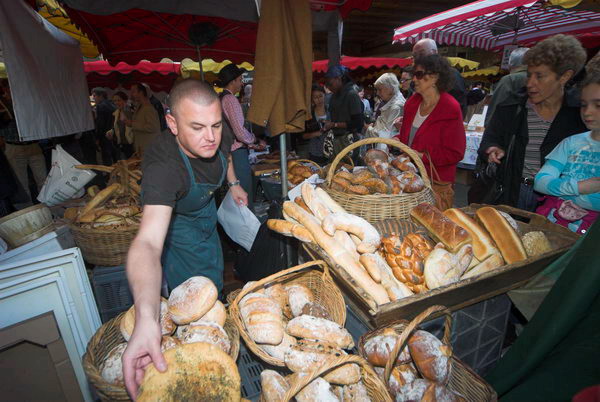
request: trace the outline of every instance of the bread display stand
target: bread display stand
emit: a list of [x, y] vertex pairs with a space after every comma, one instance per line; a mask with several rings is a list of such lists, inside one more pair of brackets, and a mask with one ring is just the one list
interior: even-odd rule
[[230, 301], [229, 312], [242, 338], [248, 349], [266, 363], [279, 367], [286, 367], [284, 362], [269, 355], [255, 343], [249, 335], [242, 319], [239, 304], [242, 298], [248, 294], [277, 283], [284, 285], [301, 284], [307, 287], [313, 292], [316, 302], [326, 308], [330, 315], [332, 321], [344, 326], [346, 319], [346, 306], [342, 294], [335, 284], [329, 273], [329, 268], [324, 261], [316, 260], [284, 270], [263, 279], [240, 291], [232, 301], [228, 296], [228, 301]]
[[[506, 206], [495, 206], [493, 207], [514, 217], [522, 234], [534, 231], [543, 231], [552, 246], [552, 251], [516, 263], [503, 266], [481, 275], [378, 306], [343, 269], [329, 259], [328, 255], [316, 245], [304, 242], [303, 246], [311, 257], [325, 260], [331, 268], [332, 275], [343, 292], [349, 305], [362, 321], [374, 327], [379, 327], [396, 320], [400, 317], [407, 319], [413, 318], [432, 305], [443, 305], [452, 311], [458, 310], [521, 286], [541, 271], [549, 264], [567, 251], [580, 236], [559, 225], [554, 224], [541, 215]], [[396, 228], [393, 222], [387, 221], [376, 226], [383, 236], [387, 230], [395, 231], [402, 236], [411, 231], [423, 232], [424, 228], [411, 222], [399, 221]], [[474, 204], [461, 209], [468, 215], [486, 205]]]
[[[421, 312], [410, 322], [403, 320], [392, 322], [384, 327], [364, 334], [360, 339], [358, 346], [359, 354], [365, 358], [367, 357], [364, 347], [365, 343], [371, 338], [378, 335], [386, 328], [393, 328], [400, 336], [395, 346], [385, 367], [384, 378], [387, 385], [394, 363], [401, 352], [407, 345], [408, 340], [414, 331], [418, 328], [420, 324], [433, 317], [441, 314], [445, 315], [444, 332], [442, 343], [447, 346], [450, 346], [450, 337], [452, 325], [452, 317], [449, 310], [446, 307], [434, 305]], [[461, 395], [469, 402], [493, 402], [497, 401], [497, 395], [493, 388], [483, 379], [452, 354], [451, 358], [450, 377], [447, 386], [451, 390]]]

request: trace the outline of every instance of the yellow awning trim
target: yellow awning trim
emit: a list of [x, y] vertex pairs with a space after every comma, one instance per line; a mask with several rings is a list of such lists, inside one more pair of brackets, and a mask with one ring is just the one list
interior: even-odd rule
[[[221, 62], [217, 62], [212, 59], [202, 59], [202, 66], [205, 75], [207, 75], [206, 80], [210, 82], [212, 78], [216, 79], [216, 76], [221, 69], [227, 65], [232, 63], [231, 61], [227, 60]], [[185, 78], [198, 75], [200, 70], [198, 62], [187, 58], [181, 61], [181, 76]], [[244, 62], [237, 65], [240, 68], [250, 71], [254, 70], [254, 66], [248, 62]]]
[[458, 66], [462, 68], [476, 69], [479, 67], [480, 63], [475, 61], [473, 61], [458, 57], [447, 57], [447, 59], [450, 63], [452, 66], [456, 67]]
[[483, 76], [489, 76], [498, 75], [502, 73], [502, 72], [499, 67], [500, 66], [494, 66], [477, 70], [462, 73], [461, 75], [465, 78], [471, 78]]

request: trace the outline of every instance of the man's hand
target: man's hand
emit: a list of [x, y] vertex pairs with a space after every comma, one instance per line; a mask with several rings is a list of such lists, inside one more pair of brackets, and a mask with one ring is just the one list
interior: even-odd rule
[[253, 144], [249, 145], [249, 148], [254, 149], [258, 151], [262, 151], [265, 150], [267, 145], [265, 141], [261, 139], [255, 144]]
[[248, 204], [248, 196], [247, 194], [242, 187], [238, 184], [239, 185], [235, 185], [230, 188], [231, 194], [236, 204], [236, 205], [243, 206], [247, 206]]
[[122, 358], [124, 376], [126, 388], [132, 400], [136, 400], [139, 387], [143, 379], [146, 367], [152, 362], [160, 372], [164, 372], [167, 368], [166, 363], [160, 349], [161, 338], [161, 330], [158, 322], [150, 317], [136, 322], [134, 330]]
[[501, 163], [501, 159], [504, 157], [505, 153], [502, 149], [498, 147], [493, 146], [491, 147], [490, 147], [485, 151], [488, 156], [488, 163], [493, 163], [499, 164]]

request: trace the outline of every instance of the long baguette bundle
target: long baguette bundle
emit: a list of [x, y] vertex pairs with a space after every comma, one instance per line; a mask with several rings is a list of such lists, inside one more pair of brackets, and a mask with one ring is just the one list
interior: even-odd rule
[[294, 237], [303, 242], [314, 242], [312, 236], [308, 230], [302, 226], [298, 224], [284, 220], [276, 219], [268, 219], [267, 224], [268, 228], [274, 231], [289, 237]]
[[309, 214], [296, 204], [292, 202], [286, 201], [283, 206], [284, 211], [292, 218], [302, 224], [312, 235], [314, 239], [321, 248], [357, 282], [360, 287], [372, 297], [377, 304], [384, 304], [389, 302], [390, 300], [384, 287], [374, 282], [360, 264], [345, 247], [340, 245], [330, 236], [324, 232], [317, 218]]
[[83, 216], [95, 208], [99, 207], [101, 205], [114, 193], [118, 191], [121, 187], [119, 183], [113, 183], [98, 193], [94, 198], [90, 200], [80, 212], [80, 216]]

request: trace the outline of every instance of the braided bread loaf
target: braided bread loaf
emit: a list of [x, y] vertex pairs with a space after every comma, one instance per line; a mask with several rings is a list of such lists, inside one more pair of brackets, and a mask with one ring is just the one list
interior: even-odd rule
[[389, 266], [391, 267], [395, 277], [415, 293], [419, 293], [427, 290], [424, 275], [424, 261], [433, 249], [430, 243], [422, 236], [418, 234], [412, 233], [407, 234], [402, 241], [397, 234], [393, 233], [382, 238], [382, 251]]

